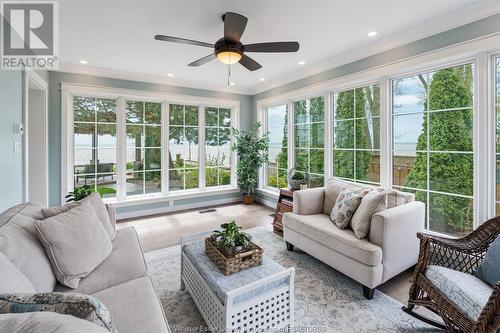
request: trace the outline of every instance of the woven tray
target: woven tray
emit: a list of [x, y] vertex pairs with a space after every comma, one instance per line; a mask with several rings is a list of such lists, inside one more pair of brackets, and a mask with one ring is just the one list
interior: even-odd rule
[[214, 243], [212, 237], [205, 238], [205, 252], [207, 255], [222, 272], [225, 275], [233, 274], [252, 267], [255, 267], [262, 264], [262, 258], [263, 250], [257, 245], [253, 243], [250, 250], [235, 255], [229, 258], [222, 254]]

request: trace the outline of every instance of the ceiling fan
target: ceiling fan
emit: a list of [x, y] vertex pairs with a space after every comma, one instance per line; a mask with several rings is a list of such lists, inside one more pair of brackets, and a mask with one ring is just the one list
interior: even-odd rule
[[262, 66], [244, 53], [251, 52], [272, 53], [295, 52], [299, 50], [299, 43], [294, 41], [292, 42], [270, 42], [249, 44], [245, 45], [241, 43], [240, 39], [246, 27], [248, 19], [244, 16], [236, 13], [228, 12], [221, 16], [224, 23], [224, 37], [220, 39], [214, 44], [187, 39], [162, 35], [157, 35], [153, 38], [157, 40], [187, 44], [213, 48], [213, 53], [199, 59], [187, 65], [189, 66], [196, 67], [212, 61], [216, 58], [225, 64], [229, 65], [238, 62], [250, 71], [259, 70]]

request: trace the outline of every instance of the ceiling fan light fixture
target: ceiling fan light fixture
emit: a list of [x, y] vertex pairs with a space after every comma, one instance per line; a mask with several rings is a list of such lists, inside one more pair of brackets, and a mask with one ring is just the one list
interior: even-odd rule
[[224, 51], [217, 54], [217, 56], [218, 60], [225, 64], [230, 64], [228, 65], [234, 64], [240, 61], [241, 57], [242, 57], [240, 53], [229, 51]]

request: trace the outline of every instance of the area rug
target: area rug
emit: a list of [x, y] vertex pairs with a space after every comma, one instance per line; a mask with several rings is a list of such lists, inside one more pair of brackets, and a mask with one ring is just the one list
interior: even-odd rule
[[[294, 331], [303, 332], [439, 332], [401, 311], [402, 304], [377, 290], [372, 301], [363, 298], [360, 284], [321, 262], [301, 251], [286, 252], [284, 240], [266, 229], [258, 227], [247, 231], [253, 236], [255, 242], [262, 247], [267, 255], [285, 267], [295, 267], [295, 326]], [[170, 325], [172, 332], [207, 332], [206, 324], [187, 291], [180, 290], [180, 245], [145, 253], [148, 269], [160, 298]]]

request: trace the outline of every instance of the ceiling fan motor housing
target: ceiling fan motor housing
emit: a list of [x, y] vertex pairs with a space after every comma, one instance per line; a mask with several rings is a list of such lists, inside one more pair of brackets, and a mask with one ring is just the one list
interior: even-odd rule
[[215, 43], [214, 48], [215, 55], [217, 55], [223, 52], [233, 52], [238, 54], [242, 56], [244, 51], [244, 47], [242, 43], [240, 42], [236, 42], [228, 41], [223, 38], [221, 38]]

